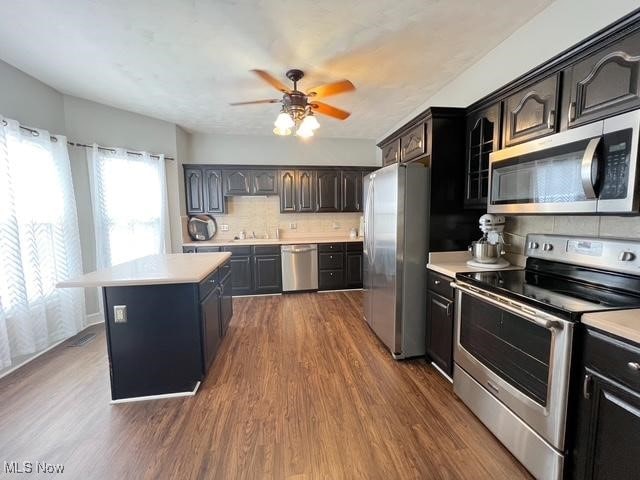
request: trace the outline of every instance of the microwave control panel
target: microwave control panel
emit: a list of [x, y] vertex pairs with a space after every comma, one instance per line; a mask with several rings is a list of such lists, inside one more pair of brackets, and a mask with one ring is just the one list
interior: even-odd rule
[[604, 142], [602, 154], [603, 160], [603, 177], [601, 185], [600, 194], [600, 199], [623, 199], [627, 197], [632, 130], [630, 129], [609, 133], [604, 135]]

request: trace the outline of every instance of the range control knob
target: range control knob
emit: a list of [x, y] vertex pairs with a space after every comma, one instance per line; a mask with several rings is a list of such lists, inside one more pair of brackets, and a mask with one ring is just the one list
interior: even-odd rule
[[545, 243], [543, 246], [543, 250], [548, 252], [549, 251], [553, 250], [553, 245], [549, 243]]
[[625, 262], [632, 261], [636, 258], [636, 255], [632, 252], [628, 251], [624, 251], [619, 254], [618, 260], [621, 261]]
[[531, 241], [528, 245], [529, 249], [534, 250], [539, 248], [539, 244], [538, 242]]

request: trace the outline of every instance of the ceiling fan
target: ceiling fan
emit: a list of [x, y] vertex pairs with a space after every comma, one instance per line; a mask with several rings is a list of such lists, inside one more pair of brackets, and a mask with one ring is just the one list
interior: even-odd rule
[[303, 71], [296, 69], [286, 71], [286, 77], [293, 82], [293, 89], [289, 88], [269, 73], [263, 70], [250, 70], [283, 94], [282, 99], [269, 99], [253, 101], [229, 103], [233, 106], [260, 104], [282, 103], [282, 108], [274, 124], [275, 126], [273, 132], [278, 135], [290, 135], [294, 126], [296, 135], [305, 138], [313, 136], [315, 130], [320, 126], [315, 116], [316, 113], [343, 120], [349, 117], [350, 113], [322, 102], [317, 101], [318, 98], [323, 98], [355, 90], [355, 86], [348, 80], [343, 80], [323, 85], [310, 89], [305, 93], [298, 90], [297, 85], [304, 75]]

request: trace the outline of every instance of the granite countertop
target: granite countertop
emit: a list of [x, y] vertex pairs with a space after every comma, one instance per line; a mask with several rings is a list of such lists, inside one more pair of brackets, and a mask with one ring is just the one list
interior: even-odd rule
[[351, 238], [347, 236], [338, 236], [334, 237], [326, 236], [311, 236], [307, 237], [286, 238], [274, 239], [266, 239], [262, 238], [258, 239], [230, 240], [191, 241], [181, 244], [185, 247], [212, 246], [232, 246], [255, 245], [281, 245], [304, 244], [334, 243], [355, 242], [363, 242], [363, 237]]
[[100, 270], [88, 273], [79, 277], [58, 283], [56, 287], [60, 288], [75, 287], [133, 286], [162, 284], [199, 283], [231, 257], [231, 253], [227, 252], [219, 253], [205, 253], [197, 255], [177, 254], [151, 255]]
[[[455, 278], [456, 273], [465, 272], [478, 272], [495, 271], [495, 270], [472, 267], [466, 264], [467, 260], [472, 259], [471, 254], [467, 251], [453, 251], [451, 252], [434, 252], [430, 253], [427, 268], [450, 277]], [[516, 263], [499, 270], [522, 270], [523, 266]]]
[[634, 342], [640, 344], [640, 309], [624, 310], [587, 313], [580, 318], [582, 323], [595, 328]]

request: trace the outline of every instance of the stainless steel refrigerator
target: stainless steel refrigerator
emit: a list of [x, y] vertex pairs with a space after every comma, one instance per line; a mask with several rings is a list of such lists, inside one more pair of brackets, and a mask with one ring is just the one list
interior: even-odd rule
[[395, 164], [377, 170], [365, 177], [364, 186], [365, 201], [364, 224], [364, 310], [365, 320], [380, 339], [389, 349], [395, 359], [425, 355], [426, 315], [426, 268], [428, 247], [429, 191], [429, 169], [421, 164]]

